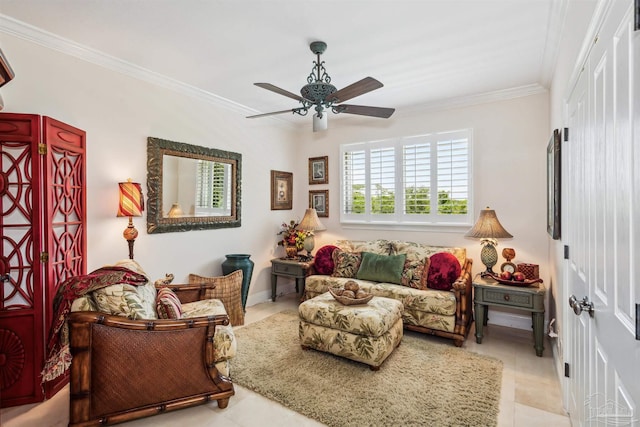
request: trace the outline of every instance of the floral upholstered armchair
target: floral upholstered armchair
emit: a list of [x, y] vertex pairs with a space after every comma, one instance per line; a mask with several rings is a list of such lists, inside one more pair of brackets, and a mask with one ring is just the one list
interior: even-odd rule
[[[70, 352], [70, 426], [101, 425], [117, 423], [216, 400], [220, 408], [224, 409], [235, 390], [229, 377], [229, 361], [236, 353], [236, 341], [223, 303], [219, 300], [205, 298], [212, 285], [174, 285], [166, 283], [154, 284], [135, 261], [127, 260], [116, 263], [116, 268], [123, 268], [128, 272], [135, 272], [119, 283], [96, 286], [72, 302], [67, 322], [68, 334], [63, 326], [60, 331], [60, 354], [64, 354], [65, 344]], [[242, 282], [242, 272], [238, 271], [224, 277]], [[66, 370], [64, 358], [57, 357], [58, 370]], [[140, 283], [135, 283], [136, 278], [142, 279]]]

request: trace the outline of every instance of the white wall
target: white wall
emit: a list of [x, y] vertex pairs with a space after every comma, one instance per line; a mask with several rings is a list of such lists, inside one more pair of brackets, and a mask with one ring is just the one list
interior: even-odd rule
[[127, 243], [121, 235], [127, 224], [127, 219], [116, 217], [118, 195], [117, 182], [130, 178], [141, 183], [146, 195], [147, 169], [146, 143], [149, 136], [242, 153], [242, 224], [240, 228], [157, 234], [146, 234], [146, 217], [134, 218], [134, 223], [140, 234], [135, 243], [135, 258], [154, 280], [169, 272], [175, 273], [177, 283], [186, 281], [189, 273], [216, 275], [221, 273], [221, 264], [226, 253], [250, 253], [255, 264], [249, 304], [265, 300], [270, 296], [270, 260], [274, 255], [277, 225], [291, 216], [289, 211], [270, 211], [270, 169], [291, 170], [296, 154], [290, 128], [278, 124], [260, 125], [245, 119], [243, 114], [225, 109], [199, 98], [187, 96], [110, 70], [18, 38], [0, 33], [1, 46], [17, 77], [2, 89], [6, 112], [46, 115], [87, 131], [87, 202], [88, 272], [128, 256]]
[[[501, 223], [515, 237], [510, 240], [499, 241], [498, 254], [505, 247], [513, 247], [517, 254], [515, 261], [539, 264], [541, 276], [548, 284], [548, 246], [546, 228], [546, 146], [550, 137], [549, 126], [548, 93], [541, 93], [518, 98], [447, 110], [404, 113], [400, 110], [389, 120], [368, 118], [329, 116], [329, 129], [324, 132], [311, 133], [310, 125], [298, 133], [299, 147], [297, 167], [294, 176], [307, 177], [308, 158], [327, 155], [329, 159], [329, 185], [308, 185], [307, 180], [298, 180], [294, 198], [295, 212], [303, 213], [307, 203], [309, 190], [329, 189], [330, 216], [321, 220], [328, 230], [316, 234], [316, 247], [329, 243], [338, 238], [367, 239], [380, 238], [401, 239], [438, 245], [457, 245], [467, 247], [469, 257], [474, 258], [474, 272], [485, 270], [480, 260], [480, 241], [463, 237], [470, 227], [462, 227], [453, 232], [380, 230], [347, 228], [339, 223], [339, 150], [340, 144], [467, 128], [473, 129], [473, 157], [474, 219], [478, 216], [480, 210], [488, 205], [495, 210]], [[498, 266], [505, 260], [500, 257]], [[530, 320], [524, 323], [530, 328]]]

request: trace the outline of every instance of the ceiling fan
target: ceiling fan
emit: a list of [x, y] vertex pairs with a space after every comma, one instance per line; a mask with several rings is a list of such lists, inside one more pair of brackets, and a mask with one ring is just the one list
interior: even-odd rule
[[303, 106], [285, 110], [248, 116], [247, 118], [255, 118], [287, 113], [292, 113], [305, 116], [312, 107], [315, 111], [313, 118], [313, 131], [326, 130], [327, 126], [327, 113], [330, 109], [334, 114], [344, 113], [383, 118], [389, 118], [394, 112], [395, 108], [387, 108], [346, 104], [342, 104], [342, 102], [383, 87], [382, 83], [371, 77], [367, 77], [339, 90], [331, 84], [331, 78], [328, 74], [320, 57], [327, 47], [326, 43], [321, 41], [315, 41], [310, 44], [310, 49], [317, 57], [311, 72], [307, 78], [307, 84], [300, 89], [300, 96], [269, 83], [253, 83], [257, 86], [299, 101]]

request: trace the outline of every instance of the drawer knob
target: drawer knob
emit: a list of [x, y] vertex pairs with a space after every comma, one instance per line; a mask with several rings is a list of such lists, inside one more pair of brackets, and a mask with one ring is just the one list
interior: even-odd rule
[[505, 294], [504, 296], [504, 300], [507, 301], [511, 300], [510, 299], [510, 295], [509, 294]]

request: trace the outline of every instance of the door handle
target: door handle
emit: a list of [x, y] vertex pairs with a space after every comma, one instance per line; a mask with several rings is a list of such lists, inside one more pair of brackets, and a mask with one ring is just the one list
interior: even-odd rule
[[3, 274], [1, 275], [0, 276], [0, 282], [6, 282], [10, 281], [11, 278], [9, 274]]
[[583, 311], [587, 311], [590, 317], [594, 318], [594, 307], [593, 303], [589, 301], [586, 295], [582, 300], [578, 300], [574, 295], [569, 296], [569, 305], [573, 310], [575, 314], [579, 316]]

